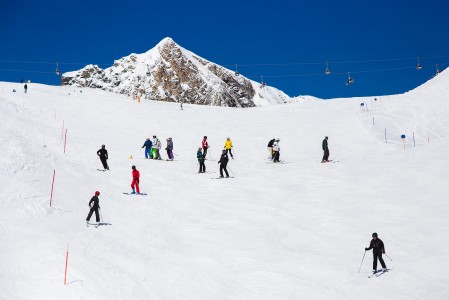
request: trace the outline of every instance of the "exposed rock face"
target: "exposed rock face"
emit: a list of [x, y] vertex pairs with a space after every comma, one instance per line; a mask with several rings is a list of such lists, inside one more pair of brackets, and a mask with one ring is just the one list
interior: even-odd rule
[[[235, 107], [250, 107], [255, 106], [254, 99], [258, 88], [258, 84], [249, 80], [242, 76], [236, 76], [234, 72], [201, 58], [177, 45], [171, 38], [165, 38], [154, 48], [143, 54], [132, 54], [115, 61], [112, 66], [104, 70], [95, 65], [89, 65], [78, 71], [63, 73], [62, 78], [62, 84], [83, 87], [99, 88], [105, 90], [136, 97], [140, 96], [145, 99], [196, 104]], [[274, 98], [270, 99], [270, 103], [283, 103], [287, 97], [283, 92], [271, 88], [279, 93]], [[273, 92], [264, 95], [258, 94], [258, 99], [265, 98]]]

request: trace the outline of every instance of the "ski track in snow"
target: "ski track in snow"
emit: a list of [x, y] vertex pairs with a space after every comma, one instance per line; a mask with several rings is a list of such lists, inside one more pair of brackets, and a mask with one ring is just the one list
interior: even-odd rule
[[[449, 166], [447, 155], [449, 128], [449, 72], [445, 71], [431, 81], [403, 95], [384, 96], [375, 104], [371, 98], [336, 99], [331, 101], [307, 100], [296, 103], [241, 109], [185, 105], [182, 112], [176, 103], [145, 101], [139, 104], [123, 96], [95, 90], [30, 84], [26, 95], [19, 84], [0, 82], [0, 170], [1, 188], [0, 235], [3, 250], [0, 259], [0, 299], [378, 299], [449, 299], [449, 256], [445, 247], [449, 238], [448, 202], [445, 196]], [[206, 169], [218, 176], [218, 159], [227, 135], [233, 140], [235, 159], [228, 162], [232, 180], [210, 180], [210, 174], [197, 176], [196, 150], [206, 134], [210, 145]], [[373, 231], [378, 232], [394, 262], [385, 258], [387, 266], [396, 269], [378, 278], [366, 279], [372, 265], [372, 253], [367, 251], [361, 273], [357, 272], [363, 252]], [[176, 160], [170, 163], [144, 160], [143, 141], [155, 133], [165, 148], [166, 137], [173, 137]], [[111, 226], [85, 226], [85, 219], [89, 210], [88, 202], [96, 190], [101, 191], [100, 203], [103, 220]], [[281, 138], [281, 159], [289, 163], [276, 165], [268, 163], [266, 145], [270, 138]], [[134, 163], [141, 174], [141, 191], [149, 194], [144, 197], [123, 195], [123, 191], [130, 191], [131, 167]], [[102, 166], [95, 153], [104, 143], [110, 155], [110, 172], [97, 172]], [[321, 164], [321, 141], [325, 135], [329, 136], [330, 157], [340, 163]], [[70, 245], [67, 285], [63, 285], [66, 244]], [[49, 208], [52, 170], [56, 169], [53, 208]], [[63, 154], [62, 121], [67, 132], [67, 153]], [[368, 103], [368, 111], [359, 111], [360, 102]], [[399, 137], [406, 133], [405, 149]], [[416, 148], [410, 139], [415, 130]], [[388, 143], [383, 138], [387, 127]]]

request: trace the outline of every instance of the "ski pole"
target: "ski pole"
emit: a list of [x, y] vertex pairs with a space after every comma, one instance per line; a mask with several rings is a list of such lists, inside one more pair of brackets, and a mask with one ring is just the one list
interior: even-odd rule
[[386, 257], [390, 259], [392, 262], [393, 260], [385, 253], [384, 253]]
[[232, 174], [234, 178], [235, 176], [235, 175], [233, 171], [228, 167], [227, 168]]
[[358, 270], [359, 274], [363, 263], [366, 252], [366, 251], [365, 249], [364, 253], [361, 264], [359, 268], [359, 272]]
[[99, 213], [101, 222], [103, 222], [103, 220], [101, 212], [101, 207], [99, 207]]

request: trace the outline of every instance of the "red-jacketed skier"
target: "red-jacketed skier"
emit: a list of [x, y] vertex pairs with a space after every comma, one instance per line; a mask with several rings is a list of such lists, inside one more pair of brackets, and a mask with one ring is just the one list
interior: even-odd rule
[[385, 263], [382, 257], [382, 254], [385, 254], [385, 249], [383, 241], [378, 238], [378, 234], [377, 233], [373, 233], [372, 235], [372, 239], [368, 248], [365, 248], [365, 252], [366, 251], [373, 249], [373, 272], [377, 272], [377, 261], [378, 259], [381, 264], [381, 265], [384, 270], [388, 270]]
[[96, 191], [94, 196], [93, 196], [89, 202], [89, 204], [90, 210], [85, 222], [89, 223], [91, 217], [94, 212], [95, 212], [96, 222], [98, 223], [100, 222], [99, 209], [100, 208], [99, 203], [99, 198], [100, 192], [98, 191]]
[[202, 143], [203, 155], [204, 160], [206, 159], [207, 151], [209, 147], [207, 140], [207, 136], [204, 136]]
[[132, 169], [132, 177], [133, 179], [131, 185], [132, 190], [131, 194], [136, 194], [136, 190], [138, 195], [139, 194], [140, 194], [139, 182], [140, 180], [140, 174], [139, 172], [133, 164]]

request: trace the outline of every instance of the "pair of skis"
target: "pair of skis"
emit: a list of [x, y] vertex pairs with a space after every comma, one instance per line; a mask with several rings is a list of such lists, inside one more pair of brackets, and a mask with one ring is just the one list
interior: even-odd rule
[[382, 269], [375, 271], [374, 270], [372, 274], [368, 276], [368, 278], [372, 278], [373, 276], [378, 277], [382, 275], [391, 270], [392, 269], [385, 268], [387, 269]]

